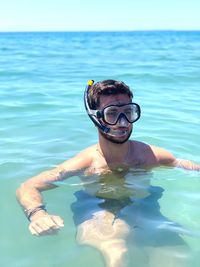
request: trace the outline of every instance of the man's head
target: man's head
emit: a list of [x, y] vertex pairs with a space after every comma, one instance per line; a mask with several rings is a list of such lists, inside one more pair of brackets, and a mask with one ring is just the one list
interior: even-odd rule
[[139, 119], [140, 113], [140, 107], [136, 104], [132, 102], [133, 95], [129, 87], [124, 83], [119, 81], [111, 80], [105, 80], [91, 85], [87, 88], [87, 97], [85, 96], [85, 100], [86, 108], [90, 117], [97, 126], [98, 126], [100, 135], [112, 142], [117, 143], [123, 143], [127, 141], [131, 134], [132, 130], [132, 123]]

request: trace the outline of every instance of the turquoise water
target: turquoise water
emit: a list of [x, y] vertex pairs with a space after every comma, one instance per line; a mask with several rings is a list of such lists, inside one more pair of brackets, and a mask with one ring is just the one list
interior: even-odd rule
[[[95, 129], [85, 113], [83, 103], [83, 93], [87, 79], [101, 80], [109, 78], [123, 80], [134, 90], [135, 102], [140, 103], [142, 110], [142, 117], [134, 126], [132, 138], [138, 140], [163, 147], [169, 150], [178, 157], [189, 159], [200, 163], [200, 108], [199, 104], [200, 94], [200, 56], [199, 52], [200, 42], [200, 32], [164, 32], [64, 33], [0, 33], [0, 111], [1, 116], [0, 131], [0, 143], [1, 155], [0, 159], [1, 187], [0, 201], [1, 205], [0, 236], [0, 266], [17, 267], [59, 267], [72, 266], [77, 267], [90, 266], [94, 261], [96, 267], [103, 267], [105, 264], [99, 252], [91, 247], [77, 245], [75, 238], [76, 230], [73, 220], [73, 214], [70, 206], [75, 200], [74, 193], [83, 187], [76, 176], [57, 189], [43, 193], [49, 212], [62, 216], [65, 221], [65, 226], [58, 236], [37, 238], [30, 235], [28, 229], [28, 223], [15, 198], [15, 190], [25, 179], [42, 171], [53, 167], [74, 155], [84, 148], [97, 142], [97, 134]], [[186, 230], [180, 235], [190, 248], [190, 267], [199, 266], [200, 258], [200, 214], [199, 210], [200, 192], [200, 177], [199, 173], [180, 170], [164, 169], [154, 169], [151, 179], [152, 186], [160, 186], [165, 190], [159, 202], [162, 214], [169, 219], [178, 223]], [[129, 267], [143, 267], [142, 259], [138, 258], [129, 262]], [[129, 243], [130, 251], [133, 244]]]

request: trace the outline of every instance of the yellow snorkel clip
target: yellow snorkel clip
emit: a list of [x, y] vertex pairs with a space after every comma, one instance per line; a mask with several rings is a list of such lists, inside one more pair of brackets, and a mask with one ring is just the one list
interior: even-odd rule
[[88, 86], [92, 86], [94, 82], [94, 80], [88, 80], [87, 84]]

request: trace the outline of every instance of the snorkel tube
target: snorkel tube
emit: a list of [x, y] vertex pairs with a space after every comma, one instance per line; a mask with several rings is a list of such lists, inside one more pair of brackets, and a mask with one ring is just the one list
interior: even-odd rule
[[110, 128], [107, 127], [100, 122], [97, 117], [92, 111], [89, 106], [88, 95], [90, 87], [94, 84], [94, 80], [89, 80], [87, 83], [87, 85], [85, 89], [84, 96], [84, 102], [85, 108], [88, 114], [88, 115], [95, 125], [101, 130], [105, 133], [109, 133], [110, 132]]

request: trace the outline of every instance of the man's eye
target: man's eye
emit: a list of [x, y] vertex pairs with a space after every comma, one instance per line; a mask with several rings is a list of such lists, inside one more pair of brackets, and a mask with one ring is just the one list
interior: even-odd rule
[[116, 112], [112, 111], [113, 112], [109, 112], [108, 111], [107, 116], [115, 116], [116, 114]]
[[131, 109], [127, 109], [129, 110], [125, 110], [124, 113], [127, 114], [132, 114], [133, 112], [133, 110]]

